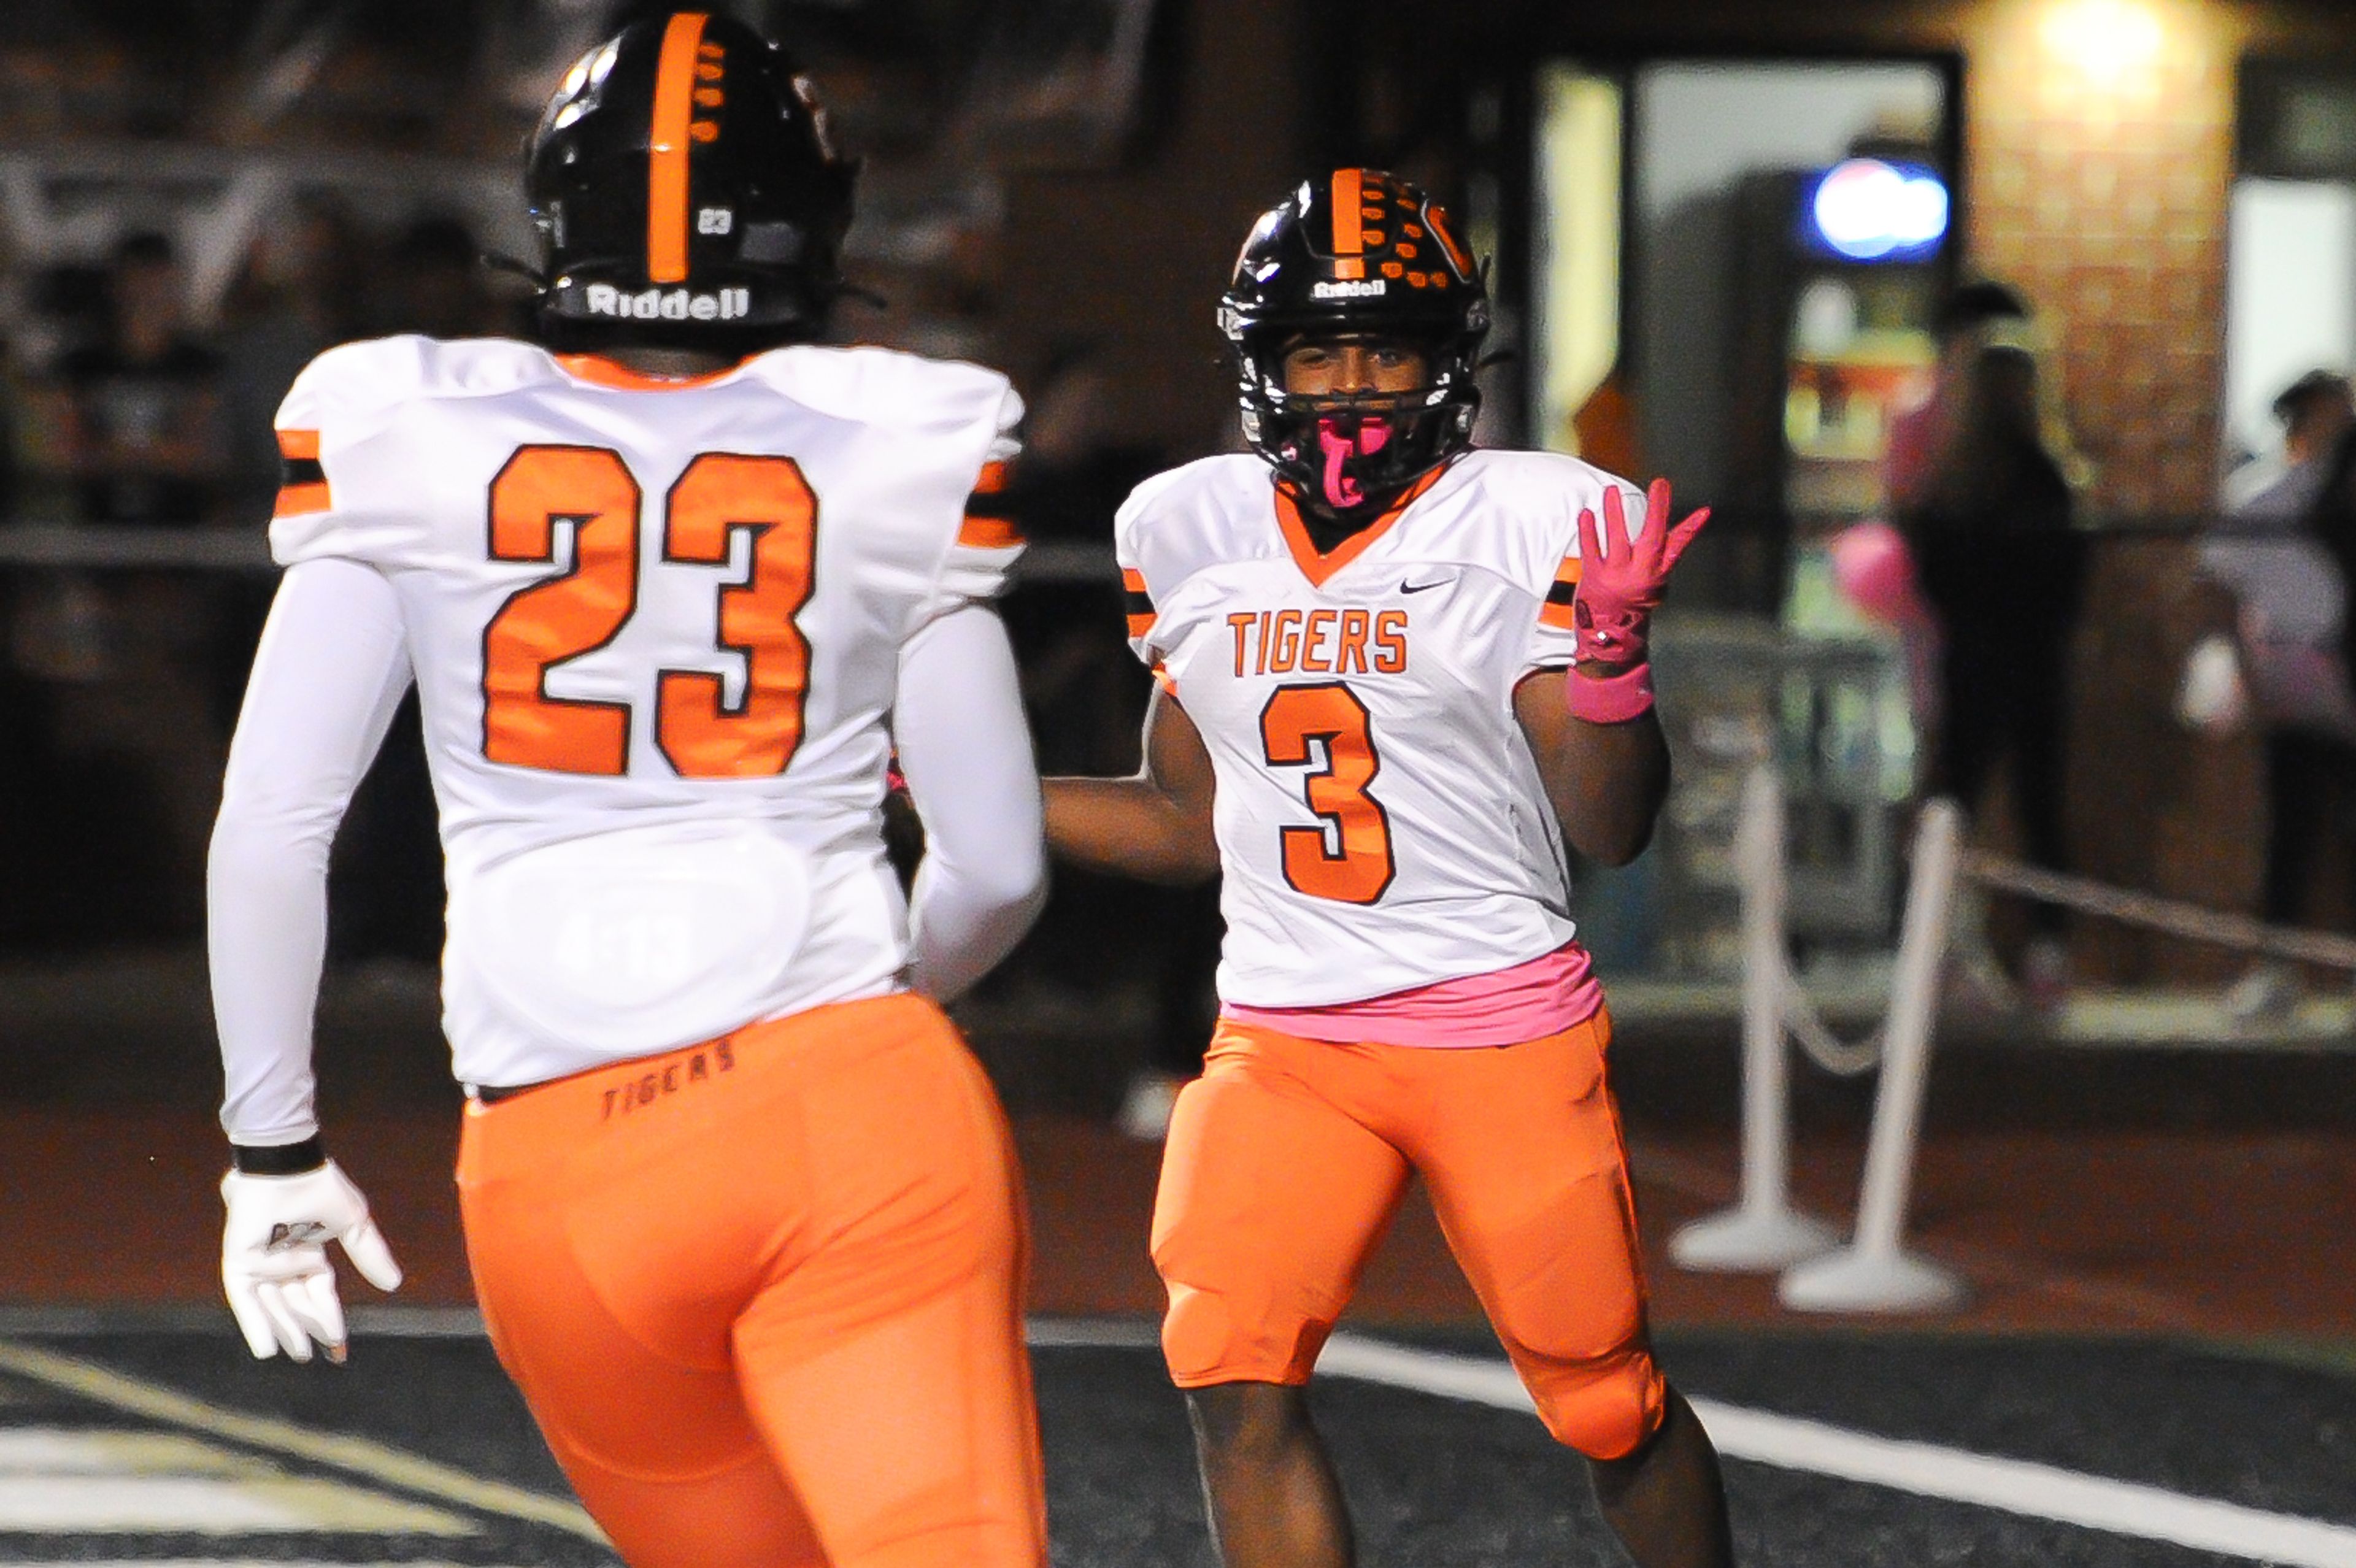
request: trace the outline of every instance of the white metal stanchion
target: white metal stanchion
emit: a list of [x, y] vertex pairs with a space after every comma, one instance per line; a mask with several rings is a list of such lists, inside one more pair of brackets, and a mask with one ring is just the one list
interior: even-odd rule
[[1891, 1312], [1945, 1310], [1962, 1306], [1969, 1292], [1954, 1273], [1903, 1250], [1902, 1236], [1919, 1136], [1941, 976], [1959, 861], [1963, 816], [1952, 801], [1938, 798], [1923, 806], [1917, 832], [1874, 1116], [1853, 1244], [1789, 1269], [1780, 1282], [1779, 1297], [1797, 1311]]
[[1737, 1206], [1684, 1226], [1671, 1238], [1670, 1257], [1680, 1267], [1699, 1272], [1773, 1271], [1828, 1250], [1837, 1240], [1832, 1228], [1789, 1207], [1789, 1116], [1783, 1007], [1787, 971], [1783, 948], [1786, 892], [1783, 796], [1775, 770], [1763, 764], [1746, 778], [1740, 802], [1734, 856], [1742, 896], [1741, 917], [1744, 956], [1742, 1093], [1743, 1135], [1740, 1200]]

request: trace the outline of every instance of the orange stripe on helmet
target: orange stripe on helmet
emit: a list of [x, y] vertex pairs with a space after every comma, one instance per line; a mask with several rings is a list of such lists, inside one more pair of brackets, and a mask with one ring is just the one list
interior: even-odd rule
[[651, 282], [676, 284], [688, 279], [691, 123], [699, 46], [707, 19], [703, 13], [686, 12], [672, 16], [667, 25], [657, 67], [649, 144], [647, 269]]
[[1365, 250], [1360, 209], [1363, 171], [1355, 167], [1335, 170], [1331, 182], [1332, 230], [1334, 254], [1338, 258], [1362, 256]]
[[1336, 278], [1358, 281], [1365, 276], [1365, 246], [1361, 208], [1364, 171], [1356, 167], [1336, 170], [1332, 177], [1330, 192]]
[[1451, 222], [1444, 210], [1437, 203], [1428, 204], [1424, 216], [1430, 232], [1439, 239], [1460, 276], [1471, 282], [1475, 274], [1474, 263], [1452, 236]]

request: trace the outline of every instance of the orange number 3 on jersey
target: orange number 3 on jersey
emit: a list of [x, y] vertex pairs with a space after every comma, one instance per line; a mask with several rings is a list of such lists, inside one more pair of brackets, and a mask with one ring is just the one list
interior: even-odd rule
[[[573, 527], [571, 569], [517, 592], [495, 613], [484, 635], [484, 752], [491, 762], [556, 772], [617, 776], [626, 770], [632, 714], [629, 704], [553, 698], [545, 691], [550, 668], [609, 645], [637, 609], [640, 489], [620, 455], [609, 449], [534, 445], [519, 449], [490, 486], [489, 555], [498, 560], [555, 562], [559, 523]], [[794, 619], [811, 592], [817, 503], [798, 464], [785, 457], [706, 453], [692, 460], [665, 501], [664, 560], [714, 566], [730, 560], [732, 535], [740, 528], [752, 534], [750, 578], [719, 592], [716, 645], [745, 659], [744, 695], [730, 707], [720, 675], [662, 670], [655, 681], [657, 745], [682, 777], [766, 777], [784, 772], [801, 737], [809, 648]]]
[[721, 591], [718, 621], [719, 645], [745, 656], [744, 699], [734, 709], [725, 706], [723, 677], [705, 672], [663, 672], [658, 685], [658, 744], [682, 776], [706, 778], [771, 776], [782, 772], [801, 739], [810, 648], [794, 619], [811, 592], [817, 502], [798, 464], [787, 458], [706, 453], [691, 462], [667, 498], [664, 560], [717, 565], [729, 560], [732, 532], [743, 528], [752, 534], [750, 581]]
[[1369, 904], [1380, 900], [1396, 875], [1387, 815], [1366, 789], [1380, 769], [1365, 706], [1345, 684], [1329, 683], [1280, 687], [1271, 696], [1260, 715], [1264, 756], [1270, 766], [1304, 766], [1312, 761], [1311, 741], [1323, 742], [1326, 765], [1306, 775], [1303, 791], [1308, 805], [1328, 827], [1287, 827], [1281, 829], [1282, 868], [1288, 884], [1304, 894], [1354, 904]]

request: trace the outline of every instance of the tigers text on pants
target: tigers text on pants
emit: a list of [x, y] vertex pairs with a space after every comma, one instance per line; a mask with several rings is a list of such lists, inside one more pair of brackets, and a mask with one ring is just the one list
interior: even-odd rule
[[817, 1008], [679, 1051], [575, 1075], [467, 1112], [457, 1169], [469, 1258], [491, 1340], [584, 1502], [634, 1568], [1040, 1568], [1045, 1562], [1041, 1465], [1022, 1317], [1026, 1239], [1013, 1153], [998, 1102], [954, 1029], [931, 1003], [905, 994]]

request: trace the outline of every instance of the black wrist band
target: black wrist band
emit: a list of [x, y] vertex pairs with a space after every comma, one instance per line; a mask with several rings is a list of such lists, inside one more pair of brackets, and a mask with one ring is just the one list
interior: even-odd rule
[[232, 1146], [233, 1167], [239, 1173], [267, 1176], [292, 1176], [320, 1168], [327, 1158], [321, 1138], [316, 1135], [301, 1141], [283, 1146]]

